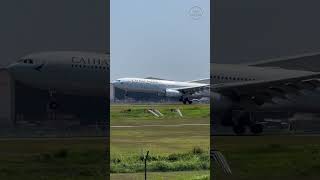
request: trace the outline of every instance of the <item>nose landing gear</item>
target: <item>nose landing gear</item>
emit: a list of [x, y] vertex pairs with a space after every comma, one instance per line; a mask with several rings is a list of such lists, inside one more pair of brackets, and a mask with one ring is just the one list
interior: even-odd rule
[[59, 105], [54, 95], [56, 94], [56, 91], [54, 90], [49, 90], [49, 100], [48, 105], [49, 109], [53, 110], [57, 110], [59, 107]]
[[49, 108], [53, 110], [57, 110], [59, 106], [57, 102], [55, 101], [50, 101], [48, 104]]

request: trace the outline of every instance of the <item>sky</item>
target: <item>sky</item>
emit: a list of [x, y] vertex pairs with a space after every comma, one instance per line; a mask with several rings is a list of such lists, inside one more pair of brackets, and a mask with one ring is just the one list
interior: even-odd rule
[[215, 12], [212, 20], [214, 25], [214, 31], [212, 32], [213, 44], [214, 49], [212, 53], [212, 62], [219, 63], [238, 63], [252, 61], [257, 61], [277, 57], [296, 55], [304, 53], [320, 51], [320, 23], [317, 23], [320, 15], [319, 6], [320, 8], [320, 1], [312, 0], [309, 1], [295, 0], [220, 0], [215, 0], [214, 8]]
[[[209, 0], [111, 0], [112, 5], [111, 30], [111, 44], [112, 48], [111, 71], [112, 78], [131, 76], [142, 77], [152, 76], [177, 80], [188, 80], [208, 77], [209, 45], [210, 30], [209, 25]], [[318, 23], [320, 1], [282, 0], [214, 0], [214, 15], [213, 17], [214, 25], [211, 33], [214, 50], [211, 60], [217, 63], [238, 63], [250, 61], [258, 61], [262, 59], [320, 51], [320, 23]], [[1, 55], [0, 66], [10, 63], [31, 52], [54, 50], [109, 51], [109, 29], [107, 0], [30, 0], [26, 1], [16, 0], [0, 0], [0, 51]], [[200, 6], [203, 10], [203, 16], [196, 21], [189, 16], [189, 10], [194, 6]]]
[[[208, 78], [210, 73], [209, 65], [210, 61], [210, 0], [111, 0], [111, 80], [126, 77], [138, 77], [142, 78], [149, 77], [153, 77], [174, 80], [183, 80], [183, 81]], [[200, 7], [202, 12], [202, 17], [196, 18], [190, 15], [190, 11], [195, 6]]]
[[107, 1], [103, 0], [30, 0], [26, 1], [16, 0], [1, 0], [0, 3], [0, 51], [1, 55], [0, 62], [2, 66], [17, 60], [21, 57], [32, 52], [59, 50], [75, 50], [92, 51], [105, 52], [109, 51], [109, 29]]

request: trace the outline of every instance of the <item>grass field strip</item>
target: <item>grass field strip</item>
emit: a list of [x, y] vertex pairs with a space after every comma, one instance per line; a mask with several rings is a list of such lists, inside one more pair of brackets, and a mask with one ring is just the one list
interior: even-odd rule
[[[210, 163], [209, 133], [210, 121], [210, 109], [208, 105], [192, 105], [188, 106], [178, 105], [127, 105], [122, 106], [111, 106], [111, 172], [116, 179], [130, 179], [134, 176], [138, 177], [144, 170], [143, 162], [141, 161], [142, 151], [150, 150], [150, 156], [148, 159], [148, 172], [157, 174], [157, 179], [178, 179], [189, 180], [201, 177], [201, 179], [208, 179]], [[186, 175], [192, 172], [195, 176]]]
[[190, 126], [208, 126], [211, 124], [176, 124], [174, 125], [138, 125], [132, 126], [134, 125], [126, 126], [111, 126], [111, 128], [132, 128], [147, 127], [175, 127]]

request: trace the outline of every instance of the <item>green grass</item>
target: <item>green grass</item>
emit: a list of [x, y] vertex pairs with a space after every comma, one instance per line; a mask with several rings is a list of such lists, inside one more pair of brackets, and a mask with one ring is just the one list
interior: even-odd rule
[[[171, 164], [179, 162], [192, 162], [199, 166], [199, 158], [203, 157], [206, 162], [209, 148], [209, 126], [186, 126], [182, 127], [155, 127], [123, 128], [112, 128], [111, 135], [111, 158], [122, 160], [117, 164], [126, 163], [131, 166], [133, 161], [137, 163], [136, 168], [130, 168], [128, 173], [111, 173], [112, 179], [116, 180], [143, 179], [141, 168], [142, 162], [140, 158], [142, 152], [150, 151], [149, 170], [157, 172], [148, 172], [149, 179], [165, 179], [198, 180], [208, 179], [209, 171], [196, 167], [192, 170], [176, 171], [178, 166], [170, 167]], [[11, 180], [32, 180], [36, 179], [43, 180], [90, 180], [105, 179], [105, 168], [108, 164], [103, 157], [107, 147], [103, 138], [52, 139], [0, 139], [0, 179]], [[232, 180], [251, 180], [288, 179], [292, 180], [309, 179], [313, 180], [320, 179], [320, 136], [300, 136], [280, 135], [278, 136], [246, 136], [214, 137], [214, 146], [223, 152], [231, 166], [233, 172], [233, 176], [227, 176], [222, 173], [220, 168], [215, 167], [217, 179]], [[175, 105], [165, 105], [156, 107], [167, 116], [158, 118], [142, 111], [149, 106], [118, 106], [112, 106], [112, 120], [111, 125], [174, 124], [209, 123], [209, 107], [200, 105], [185, 106]], [[180, 106], [184, 117], [182, 118], [170, 112], [170, 108]], [[200, 147], [204, 152], [195, 155], [193, 151], [193, 147]], [[123, 167], [116, 167], [113, 172], [123, 172]], [[133, 114], [123, 111], [131, 107]], [[164, 168], [166, 172], [160, 172], [159, 166]], [[168, 164], [152, 165], [159, 162]], [[141, 171], [137, 173], [129, 173], [134, 171]], [[135, 107], [140, 113], [136, 112]]]
[[[152, 172], [147, 174], [148, 179], [153, 180], [209, 180], [209, 171], [184, 171], [182, 172]], [[144, 179], [144, 174], [142, 173], [120, 173], [116, 174], [111, 174], [111, 179], [114, 180], [140, 180]]]
[[[71, 138], [67, 139], [59, 138], [32, 138], [28, 139], [0, 139], [0, 179], [11, 180], [58, 180], [91, 180], [106, 179], [106, 167], [109, 166], [105, 157], [106, 150], [108, 149], [104, 138]], [[112, 129], [112, 145], [111, 150], [126, 158], [134, 158], [141, 155], [141, 150], [150, 150], [150, 156], [164, 159], [169, 158], [170, 154], [179, 153], [190, 153], [194, 147], [199, 146], [204, 144], [203, 150], [208, 152], [209, 146], [209, 127], [187, 127], [155, 128], [123, 129]], [[166, 112], [171, 110], [165, 110], [168, 106], [175, 107], [180, 105], [175, 105], [161, 106], [163, 113], [167, 113], [166, 118], [155, 118], [151, 115], [143, 112], [143, 106], [134, 106], [134, 108], [140, 109], [140, 112], [134, 112], [128, 116], [120, 111], [126, 109], [129, 105], [124, 106], [112, 106], [112, 119], [111, 124], [116, 125], [158, 124], [192, 123], [194, 119], [198, 123], [209, 123], [209, 109], [205, 107], [199, 109], [205, 109], [207, 119], [203, 118], [195, 119], [189, 117], [197, 117], [197, 106], [181, 106], [181, 109], [185, 116], [184, 118], [180, 118], [175, 113]], [[193, 171], [191, 172], [185, 172], [153, 173], [152, 177], [170, 177], [170, 179], [186, 179], [184, 174], [191, 174], [204, 172], [208, 175], [208, 171]], [[139, 178], [141, 174], [137, 173], [132, 174], [128, 173], [124, 174], [117, 173], [112, 175], [115, 179], [118, 175], [123, 179], [133, 177]], [[199, 155], [191, 156], [187, 158], [182, 158], [175, 160], [190, 160], [190, 162], [196, 161]], [[191, 108], [190, 112], [183, 110]], [[154, 167], [160, 167], [155, 164]]]
[[215, 137], [214, 141], [217, 148], [223, 152], [231, 166], [233, 172], [233, 176], [225, 176], [221, 171], [221, 169], [217, 169], [216, 175], [218, 179], [235, 180], [246, 180], [257, 179], [261, 180], [274, 179], [289, 179], [293, 180], [298, 179], [319, 179], [320, 175], [320, 136], [282, 136], [268, 136], [246, 137], [238, 137], [234, 136], [230, 137]]
[[96, 179], [105, 179], [106, 175], [106, 168], [107, 161], [103, 158], [105, 153], [106, 147], [103, 139], [91, 138], [87, 138], [85, 139], [31, 139], [21, 140], [23, 139], [0, 140], [0, 179], [13, 180], [23, 179], [25, 180], [44, 179], [48, 180], [63, 179], [73, 180]]
[[[174, 153], [167, 156], [163, 155], [149, 155], [147, 159], [148, 165], [148, 171], [153, 172], [160, 172], [177, 171], [204, 170], [208, 170], [210, 165], [209, 152], [203, 150], [199, 148], [194, 148], [192, 151], [184, 153]], [[144, 162], [143, 164], [144, 157], [142, 153], [141, 155], [121, 156], [122, 155], [115, 156], [111, 158], [111, 173], [118, 173], [139, 172], [144, 172]]]
[[[201, 126], [181, 126], [167, 127], [157, 126], [141, 127], [141, 125], [166, 125], [189, 124], [209, 124], [209, 105], [176, 105], [115, 105], [111, 107], [111, 126], [140, 126], [131, 128], [111, 128], [111, 172], [117, 174], [126, 172], [128, 177], [132, 176], [132, 172], [142, 172], [144, 165], [141, 159], [142, 154], [149, 150], [151, 156], [148, 162], [148, 172], [167, 172], [188, 171], [199, 172], [197, 171], [209, 170], [209, 125]], [[156, 117], [146, 111], [149, 108], [158, 109], [165, 117]], [[177, 113], [170, 111], [177, 108], [181, 110], [183, 117], [180, 117]], [[201, 153], [193, 153], [194, 148], [200, 149]], [[126, 176], [123, 173], [121, 177]], [[177, 174], [184, 174], [182, 172]]]

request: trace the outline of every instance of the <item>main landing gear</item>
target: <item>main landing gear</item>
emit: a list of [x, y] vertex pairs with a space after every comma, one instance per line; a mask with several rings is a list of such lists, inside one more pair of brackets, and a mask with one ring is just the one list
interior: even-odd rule
[[253, 124], [249, 126], [247, 125], [241, 124], [237, 124], [239, 125], [234, 125], [233, 128], [234, 133], [238, 135], [244, 135], [246, 133], [247, 129], [248, 126], [249, 128], [251, 133], [255, 135], [258, 135], [262, 133], [263, 131], [263, 125], [261, 124]]
[[244, 112], [240, 112], [235, 120], [234, 118], [233, 120], [234, 124], [233, 126], [233, 130], [235, 134], [239, 135], [243, 135], [247, 132], [247, 126], [252, 134], [257, 135], [261, 134], [263, 131], [263, 125], [258, 123], [253, 114], [253, 113]]
[[192, 101], [188, 99], [190, 98], [185, 97], [181, 96], [183, 97], [179, 97], [181, 98], [178, 100], [183, 102], [183, 104], [188, 104], [186, 103], [191, 104], [192, 104]]

